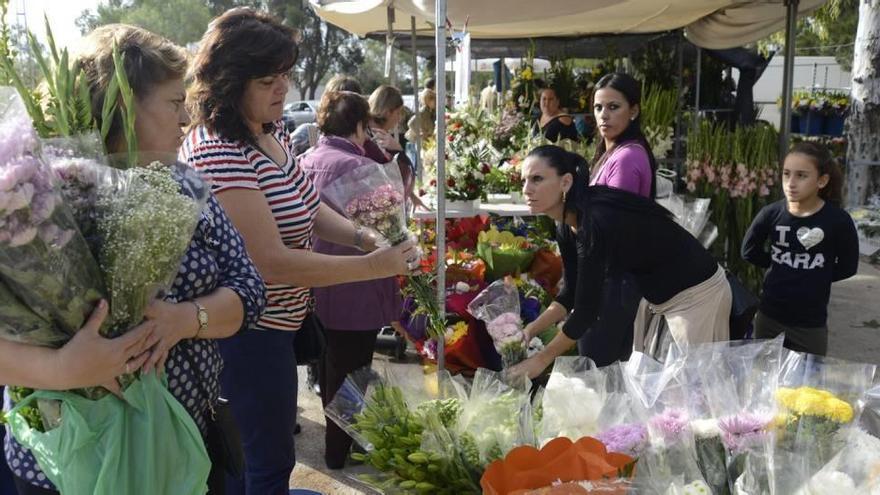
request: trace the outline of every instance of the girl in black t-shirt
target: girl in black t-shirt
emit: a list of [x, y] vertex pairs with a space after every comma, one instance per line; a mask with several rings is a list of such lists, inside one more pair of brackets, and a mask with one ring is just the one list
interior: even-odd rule
[[755, 320], [755, 335], [759, 338], [772, 338], [784, 332], [786, 347], [793, 350], [823, 355], [827, 352], [828, 330], [826, 325], [831, 283], [848, 278], [856, 273], [858, 265], [858, 239], [852, 218], [839, 207], [841, 188], [841, 175], [828, 151], [817, 144], [804, 142], [795, 145], [783, 162], [782, 183], [786, 198], [763, 208], [757, 215], [745, 236], [741, 250], [743, 258], [760, 267], [769, 269], [765, 276], [760, 308]]

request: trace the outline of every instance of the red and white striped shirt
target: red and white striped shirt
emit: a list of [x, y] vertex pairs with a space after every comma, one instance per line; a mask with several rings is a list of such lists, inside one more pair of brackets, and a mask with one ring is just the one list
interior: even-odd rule
[[[270, 208], [284, 245], [291, 249], [311, 249], [314, 219], [320, 204], [319, 196], [311, 181], [294, 160], [288, 137], [282, 125], [278, 123], [273, 134], [285, 151], [286, 161], [281, 167], [256, 148], [244, 142], [224, 139], [202, 125], [191, 130], [184, 141], [180, 153], [181, 159], [205, 175], [212, 185], [214, 194], [233, 189], [261, 190]], [[267, 304], [265, 310], [255, 327], [261, 329], [294, 331], [299, 329], [304, 318], [312, 305], [310, 288], [279, 284], [267, 284]]]

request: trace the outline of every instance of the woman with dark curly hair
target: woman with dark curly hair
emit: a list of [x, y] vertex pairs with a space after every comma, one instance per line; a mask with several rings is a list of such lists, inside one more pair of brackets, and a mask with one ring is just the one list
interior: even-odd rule
[[[321, 203], [316, 189], [295, 160], [281, 119], [290, 73], [298, 55], [293, 30], [268, 15], [249, 8], [236, 8], [214, 19], [203, 37], [192, 68], [191, 107], [195, 124], [184, 141], [181, 157], [212, 180], [214, 193], [244, 238], [246, 247], [266, 282], [268, 305], [258, 323], [220, 344], [225, 365], [220, 379], [224, 397], [228, 398], [242, 434], [246, 463], [245, 480], [228, 485], [228, 492], [258, 495], [288, 494], [288, 480], [295, 464], [294, 441], [297, 383], [294, 337], [313, 307], [310, 288], [388, 277], [418, 269], [420, 258], [412, 242], [376, 250], [375, 240], [336, 212]], [[357, 248], [370, 254], [355, 256], [330, 255], [311, 252], [313, 236], [336, 244]]]

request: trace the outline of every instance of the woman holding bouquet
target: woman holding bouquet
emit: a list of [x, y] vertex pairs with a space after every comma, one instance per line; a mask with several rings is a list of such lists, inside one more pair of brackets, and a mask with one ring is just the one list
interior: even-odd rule
[[[407, 273], [419, 267], [418, 254], [412, 242], [376, 250], [373, 241], [347, 219], [321, 203], [317, 190], [294, 158], [280, 118], [297, 52], [294, 31], [267, 14], [245, 7], [230, 10], [212, 21], [201, 42], [192, 70], [191, 102], [196, 124], [185, 139], [181, 154], [188, 163], [211, 178], [215, 194], [244, 238], [247, 249], [267, 283], [268, 307], [258, 322], [220, 345], [225, 365], [221, 379], [224, 397], [228, 397], [242, 434], [246, 463], [245, 482], [228, 485], [230, 493], [261, 495], [287, 494], [290, 475], [295, 463], [294, 447], [297, 383], [294, 337], [312, 309], [311, 288], [384, 278]], [[342, 256], [311, 252], [312, 235], [335, 244], [372, 252], [362, 256]]]
[[[142, 367], [143, 371], [163, 371], [167, 376], [169, 390], [193, 418], [204, 436], [219, 396], [219, 374], [222, 364], [216, 340], [232, 335], [256, 321], [265, 305], [265, 289], [261, 278], [244, 248], [244, 243], [215, 198], [210, 197], [172, 286], [163, 300], [154, 300], [145, 310], [146, 322], [152, 326], [156, 341]], [[114, 44], [124, 57], [124, 69], [135, 98], [135, 129], [140, 157], [175, 156], [189, 118], [184, 105], [185, 92], [184, 79], [187, 63], [186, 52], [164, 38], [137, 27], [116, 24], [99, 27], [84, 39], [82, 48], [75, 60], [75, 67], [82, 69], [89, 83], [93, 114], [100, 119], [103, 100], [115, 68], [112, 56]], [[33, 455], [13, 440], [7, 440], [6, 457], [15, 474], [20, 494], [56, 493], [34, 460]], [[106, 149], [112, 153], [126, 150], [121, 115], [116, 112], [105, 142]], [[213, 494], [222, 490], [222, 471], [212, 471], [209, 483]], [[135, 371], [130, 366], [116, 373]]]
[[413, 205], [427, 208], [414, 192], [415, 181], [414, 176], [415, 171], [412, 163], [404, 151], [395, 133], [400, 123], [405, 110], [402, 94], [399, 89], [392, 86], [381, 85], [369, 96], [370, 123], [368, 129], [368, 133], [372, 141], [378, 145], [388, 158], [381, 163], [389, 161], [396, 154], [408, 201]]
[[[588, 186], [589, 174], [586, 162], [581, 156], [551, 145], [537, 147], [530, 152], [523, 165], [523, 192], [532, 213], [550, 215], [557, 223], [557, 238], [564, 263], [564, 286], [558, 297], [525, 333], [526, 342], [531, 339], [535, 328], [542, 329], [566, 319], [562, 329], [548, 346], [536, 355], [510, 369], [514, 373], [536, 377], [561, 354], [570, 348], [597, 319], [607, 273], [627, 273], [632, 275], [643, 294], [642, 306], [653, 313], [665, 315], [674, 342], [680, 346], [728, 339], [731, 292], [723, 271], [696, 239], [674, 222], [667, 211], [649, 199], [606, 186]], [[636, 338], [636, 350], [644, 343]]]
[[[331, 401], [349, 373], [371, 364], [378, 332], [383, 327], [398, 319], [403, 307], [396, 276], [379, 279], [314, 288], [316, 312], [325, 326], [326, 350], [320, 366], [319, 376], [322, 401], [324, 407]], [[314, 149], [302, 159], [301, 166], [320, 193], [342, 175], [362, 166], [377, 163], [365, 155], [363, 146], [368, 139], [367, 130], [370, 123], [370, 107], [361, 95], [349, 92], [333, 92], [324, 94], [318, 112], [317, 121], [323, 135]], [[325, 462], [330, 469], [343, 468], [352, 440], [342, 429], [328, 419], [325, 436]], [[358, 249], [316, 238], [313, 252], [339, 256], [356, 256], [362, 253]], [[329, 204], [327, 198], [322, 195], [323, 204]]]

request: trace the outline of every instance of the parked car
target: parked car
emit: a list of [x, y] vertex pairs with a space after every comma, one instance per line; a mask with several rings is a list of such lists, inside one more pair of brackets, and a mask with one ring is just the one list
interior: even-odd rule
[[292, 131], [298, 126], [305, 123], [315, 123], [318, 101], [312, 100], [308, 101], [296, 101], [286, 104], [283, 111], [283, 120], [287, 130]]

